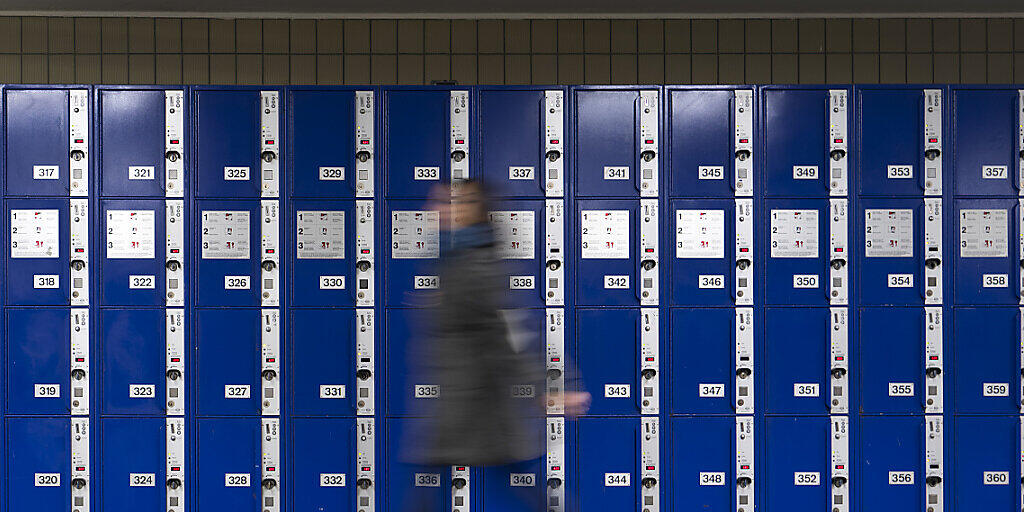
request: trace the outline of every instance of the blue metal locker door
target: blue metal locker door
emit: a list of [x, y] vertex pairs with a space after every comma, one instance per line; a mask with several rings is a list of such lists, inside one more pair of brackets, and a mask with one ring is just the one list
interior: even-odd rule
[[616, 306], [639, 305], [639, 299], [637, 279], [639, 266], [637, 259], [639, 202], [627, 200], [579, 200], [577, 204], [577, 234], [580, 251], [576, 257], [577, 294], [576, 305], [601, 305]]
[[390, 306], [399, 305], [422, 305], [425, 296], [434, 293], [439, 286], [438, 269], [439, 256], [448, 248], [449, 231], [437, 210], [429, 210], [433, 205], [421, 200], [388, 201], [386, 227], [389, 245], [385, 271], [385, 303]]
[[165, 205], [163, 200], [104, 200], [100, 203], [102, 243], [100, 263], [100, 277], [103, 305], [157, 306], [165, 304], [165, 276], [164, 272], [166, 243]]
[[[355, 310], [307, 309], [290, 309], [290, 320], [291, 356], [287, 358], [291, 385], [291, 412], [298, 416], [342, 415], [353, 415], [356, 409], [357, 391], [355, 378], [356, 368], [354, 352], [356, 327]], [[341, 397], [337, 390], [342, 390]]]
[[[521, 88], [511, 89], [478, 88], [478, 99], [475, 117], [478, 123], [477, 137], [480, 159], [480, 175], [483, 182], [498, 196], [511, 197], [544, 197], [548, 178], [545, 174], [545, 158], [556, 154], [546, 155], [546, 116], [559, 116], [562, 120], [562, 126], [568, 126], [565, 122], [564, 93], [560, 111], [545, 113], [545, 90]], [[565, 147], [566, 142], [557, 136], [549, 143]], [[556, 160], [565, 160], [564, 154], [558, 152]], [[555, 87], [548, 89], [564, 92], [562, 88]]]
[[100, 487], [102, 510], [112, 512], [133, 512], [143, 510], [160, 510], [166, 508], [166, 427], [164, 418], [102, 418], [100, 422], [100, 451], [98, 460], [102, 462], [97, 481]]
[[875, 196], [920, 196], [925, 192], [924, 182], [926, 174], [924, 154], [925, 141], [922, 127], [924, 119], [924, 95], [922, 89], [902, 86], [860, 86], [856, 90], [858, 120], [856, 137], [860, 194]]
[[[634, 510], [639, 502], [640, 496], [639, 465], [638, 454], [640, 443], [639, 434], [640, 418], [582, 418], [577, 421], [578, 435], [578, 461], [574, 474], [576, 480], [569, 488], [577, 490], [581, 512], [590, 512], [616, 510]], [[600, 447], [600, 449], [587, 449], [583, 447]]]
[[295, 200], [291, 207], [293, 211], [288, 220], [292, 242], [291, 306], [354, 306], [358, 287], [356, 276], [356, 218], [355, 203], [351, 201], [315, 201]]
[[[735, 130], [733, 110], [734, 106], [734, 88], [704, 88], [700, 89], [670, 88], [666, 91], [667, 101], [669, 152], [668, 166], [670, 193], [673, 197], [733, 197], [735, 185], [734, 166], [736, 155], [734, 149]], [[749, 138], [746, 143], [753, 144]]]
[[[415, 415], [431, 404], [422, 404], [421, 400], [430, 400], [430, 394], [423, 390], [441, 385], [436, 382], [431, 382], [422, 367], [425, 360], [419, 358], [431, 353], [423, 332], [428, 319], [425, 315], [426, 310], [389, 308], [386, 312], [385, 329], [386, 335], [384, 364], [382, 368], [385, 380], [386, 415], [390, 417]], [[421, 390], [419, 394], [415, 392]]]
[[21, 88], [7, 86], [4, 90], [6, 191], [8, 196], [67, 196], [70, 190], [69, 162], [70, 154], [69, 126], [70, 122], [68, 89], [43, 87]]
[[[528, 512], [544, 510], [547, 499], [547, 480], [545, 470], [546, 463], [544, 457], [500, 466], [482, 467], [482, 486], [478, 487], [481, 491], [483, 510], [490, 512]], [[544, 434], [546, 426], [543, 418], [537, 417], [529, 422], [533, 431], [528, 433], [530, 440], [536, 442], [534, 453], [545, 454], [545, 439]]]
[[507, 307], [542, 307], [546, 304], [545, 265], [545, 227], [548, 223], [544, 202], [537, 200], [507, 200], [491, 204], [490, 220], [497, 238], [497, 256], [502, 259], [504, 280], [508, 291], [504, 294]]
[[1015, 305], [1020, 304], [1020, 263], [1021, 259], [1019, 239], [1020, 211], [1018, 201], [1014, 199], [962, 199], [955, 202], [957, 245], [955, 253], [954, 289], [956, 305], [980, 305], [984, 304]]
[[874, 305], [889, 304], [924, 304], [926, 283], [924, 275], [925, 261], [930, 256], [925, 253], [925, 224], [929, 213], [921, 199], [882, 199], [862, 198], [859, 203], [855, 230], [864, 239], [863, 246], [858, 247], [860, 278], [859, 289], [862, 303]]
[[262, 219], [260, 204], [255, 201], [196, 201], [199, 212], [193, 239], [199, 253], [196, 263], [196, 305], [217, 307], [228, 306], [260, 306], [261, 229]]
[[860, 421], [860, 435], [862, 450], [857, 458], [859, 471], [851, 480], [859, 490], [862, 511], [887, 510], [924, 510], [926, 480], [925, 467], [925, 424], [922, 416], [863, 416]]
[[100, 362], [102, 373], [99, 377], [102, 381], [101, 410], [104, 414], [164, 414], [167, 408], [165, 402], [165, 368], [166, 364], [165, 315], [162, 309], [105, 309], [100, 311]]
[[68, 245], [70, 238], [69, 200], [49, 199], [7, 199], [7, 218], [10, 222], [7, 234], [11, 248], [10, 256], [7, 260], [7, 305], [68, 305], [70, 298], [70, 266]]
[[355, 111], [356, 107], [354, 89], [335, 88], [298, 89], [288, 89], [288, 129], [291, 150], [289, 155], [292, 185], [292, 194], [296, 197], [348, 198], [354, 196], [357, 182], [355, 163]]
[[830, 287], [828, 282], [829, 254], [829, 204], [827, 200], [797, 199], [793, 200], [769, 199], [764, 202], [762, 221], [767, 238], [764, 251], [764, 260], [765, 303], [775, 305], [801, 305], [824, 306], [829, 304]]
[[445, 510], [445, 505], [451, 502], [452, 474], [450, 466], [423, 466], [414, 464], [407, 455], [422, 434], [427, 420], [411, 418], [388, 418], [386, 422], [386, 433], [384, 499], [388, 511], [427, 510]]
[[861, 308], [859, 327], [859, 356], [853, 366], [853, 371], [859, 374], [860, 389], [859, 394], [861, 411], [870, 414], [921, 414], [924, 410], [927, 390], [925, 382], [925, 311], [921, 308]]
[[65, 511], [69, 509], [71, 495], [70, 454], [71, 443], [70, 420], [66, 418], [7, 418], [8, 437], [7, 480], [7, 506], [9, 510]]
[[767, 403], [766, 412], [777, 414], [828, 414], [830, 410], [830, 373], [831, 365], [830, 310], [826, 308], [766, 308], [764, 313], [765, 351], [765, 376]]
[[637, 387], [640, 366], [639, 335], [640, 309], [577, 309], [576, 318], [578, 328], [576, 346], [577, 344], [579, 369], [587, 389], [593, 399], [588, 415], [636, 415], [640, 413], [637, 393], [642, 392]]
[[764, 189], [767, 197], [827, 197], [830, 189], [829, 173], [830, 137], [829, 91], [825, 88], [784, 88], [766, 87], [761, 90], [761, 123], [764, 145]]
[[1019, 186], [1018, 153], [1022, 148], [1018, 147], [1019, 124], [1022, 120], [1017, 116], [1020, 109], [1017, 89], [953, 87], [952, 91], [953, 99], [953, 141], [954, 193], [958, 196], [1017, 196]]
[[[734, 332], [736, 328], [735, 311], [731, 308], [723, 309], [673, 309], [671, 313], [671, 366], [668, 370], [668, 380], [671, 384], [671, 410], [673, 414], [733, 414], [733, 402], [735, 395], [735, 357]], [[589, 382], [590, 377], [584, 374]]]
[[198, 197], [259, 197], [261, 193], [260, 139], [261, 129], [261, 103], [260, 90], [255, 88], [229, 89], [194, 89], [192, 96], [195, 110], [194, 125], [196, 156], [196, 192]]
[[69, 310], [8, 308], [6, 309], [7, 357], [7, 414], [59, 415], [70, 413], [71, 373], [70, 349], [71, 323]]
[[167, 102], [164, 89], [116, 88], [101, 88], [96, 91], [98, 139], [100, 188], [102, 196], [161, 197], [165, 195], [165, 161], [166, 128], [165, 115]]
[[289, 476], [291, 484], [292, 510], [303, 510], [323, 512], [346, 512], [354, 509], [357, 474], [355, 458], [356, 449], [355, 444], [356, 436], [354, 419], [296, 418], [292, 420], [291, 451], [291, 472]]
[[641, 156], [639, 149], [642, 143], [640, 125], [641, 107], [641, 88], [576, 88], [572, 90], [575, 115], [575, 179], [577, 196], [639, 197], [639, 180]]
[[952, 495], [956, 501], [957, 511], [979, 510], [1000, 511], [1013, 511], [1020, 507], [1020, 473], [1019, 416], [974, 417], [962, 416], [954, 419], [955, 475]]
[[735, 264], [735, 237], [736, 225], [734, 200], [672, 200], [670, 209], [672, 216], [663, 216], [665, 222], [674, 222], [675, 246], [672, 262], [672, 301], [673, 305], [708, 306], [732, 306], [736, 301]]
[[449, 109], [451, 103], [449, 89], [433, 89], [397, 88], [384, 91], [385, 127], [385, 173], [386, 193], [388, 197], [427, 197], [432, 187], [439, 183], [450, 182], [450, 135], [451, 131]]
[[734, 450], [735, 432], [735, 419], [728, 417], [675, 417], [670, 420], [672, 425], [670, 454], [672, 466], [672, 494], [675, 502], [671, 510], [698, 510], [704, 512], [727, 512], [735, 510], [734, 489], [736, 485], [735, 467], [736, 463], [736, 454]]
[[954, 377], [956, 413], [973, 414], [1016, 414], [1020, 412], [1019, 396], [1021, 372], [1020, 367], [1020, 314], [1018, 308], [954, 308], [954, 329], [953, 344], [955, 367]]
[[261, 411], [261, 384], [259, 379], [261, 364], [261, 312], [257, 309], [196, 309], [196, 376], [198, 405], [197, 414], [204, 416], [213, 415], [259, 415]]
[[261, 509], [261, 427], [259, 418], [202, 418], [197, 420], [196, 448], [194, 452], [197, 457], [197, 471], [196, 510], [205, 512], [231, 510], [248, 511]]
[[767, 510], [794, 512], [818, 512], [830, 506], [830, 432], [831, 424], [828, 417], [767, 417], [764, 440], [766, 456], [764, 478], [766, 482], [765, 501]]

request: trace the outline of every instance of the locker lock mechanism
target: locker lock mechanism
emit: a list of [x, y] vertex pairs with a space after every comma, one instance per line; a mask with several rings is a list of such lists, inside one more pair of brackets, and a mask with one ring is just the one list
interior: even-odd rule
[[936, 160], [941, 154], [941, 150], [937, 148], [932, 148], [925, 150], [924, 155], [927, 160], [932, 161]]
[[166, 483], [167, 487], [172, 490], [177, 489], [181, 486], [182, 481], [178, 478], [169, 478]]
[[653, 259], [648, 258], [641, 261], [641, 266], [644, 270], [649, 271], [655, 268], [656, 264], [655, 260]]
[[843, 476], [835, 476], [831, 479], [833, 487], [838, 488], [844, 486], [847, 482], [847, 478]]
[[[930, 257], [925, 260], [925, 264], [926, 268], [930, 269], [934, 269], [941, 265], [941, 260], [936, 257]], [[1024, 265], [1024, 263], [1021, 264]]]
[[77, 271], [80, 271], [84, 269], [86, 265], [84, 260], [80, 259], [73, 259], [70, 263], [71, 268]]
[[735, 158], [740, 161], [745, 161], [750, 158], [752, 152], [748, 149], [739, 149], [735, 151]]
[[838, 161], [842, 159], [846, 156], [846, 149], [837, 148], [832, 150], [830, 153], [831, 160]]
[[643, 377], [647, 380], [650, 380], [654, 378], [657, 374], [657, 370], [656, 370], [652, 368], [647, 368], [649, 369], [644, 369], [641, 373]]
[[85, 152], [79, 149], [75, 149], [70, 151], [70, 158], [75, 161], [82, 161], [85, 157]]
[[[558, 260], [552, 259], [547, 261], [547, 268], [552, 271], [556, 270], [561, 266], [561, 262]], [[1024, 260], [1022, 260], [1022, 265], [1024, 265]]]
[[554, 380], [560, 378], [563, 372], [559, 369], [553, 369], [555, 368], [547, 370], [547, 376], [550, 380]]
[[926, 374], [928, 378], [936, 378], [942, 373], [942, 369], [936, 366], [929, 366], [926, 370]]
[[549, 161], [553, 162], [558, 160], [561, 156], [561, 151], [552, 149], [546, 152], [545, 156]]
[[357, 151], [356, 155], [356, 159], [360, 162], [367, 162], [371, 157], [370, 152], [364, 149]]
[[372, 485], [372, 481], [368, 478], [364, 477], [357, 478], [356, 485], [361, 489], [369, 489]]
[[177, 271], [181, 266], [180, 262], [176, 260], [168, 260], [165, 265], [168, 270], [173, 271]]
[[268, 163], [272, 162], [277, 158], [276, 152], [270, 150], [266, 150], [261, 153], [262, 160]]
[[278, 485], [276, 479], [272, 478], [264, 478], [262, 481], [262, 487], [269, 490], [274, 488]]
[[641, 482], [644, 487], [648, 489], [651, 489], [657, 486], [657, 479], [653, 477], [647, 477], [643, 478]]
[[744, 367], [742, 368], [738, 368], [736, 371], [736, 375], [742, 379], [745, 379], [749, 377], [752, 373], [751, 369], [749, 368]]
[[838, 270], [845, 266], [847, 262], [846, 259], [842, 258], [836, 258], [832, 260], [830, 264], [833, 269]]
[[71, 482], [72, 487], [76, 489], [83, 489], [87, 484], [86, 480], [83, 478], [73, 478]]
[[267, 259], [269, 260], [265, 260], [261, 263], [261, 267], [266, 271], [272, 271], [277, 265], [275, 261], [271, 260]]
[[562, 484], [562, 478], [552, 477], [547, 480], [547, 484], [549, 488], [554, 489], [559, 488]]
[[364, 272], [368, 271], [371, 267], [371, 264], [369, 260], [360, 260], [356, 263], [356, 267], [360, 272]]
[[641, 154], [641, 159], [645, 162], [649, 162], [653, 160], [655, 158], [656, 154], [654, 150], [647, 149], [649, 150], [644, 150]]
[[936, 475], [931, 475], [933, 476], [928, 476], [926, 479], [926, 484], [930, 487], [934, 487], [938, 485], [938, 484], [942, 482], [942, 478], [941, 477]]
[[845, 368], [838, 367], [832, 369], [831, 374], [835, 379], [840, 379], [846, 375], [847, 371]]
[[177, 380], [181, 378], [181, 374], [180, 370], [176, 369], [169, 369], [166, 373], [166, 377], [171, 380]]
[[453, 487], [457, 489], [461, 489], [465, 487], [467, 483], [467, 482], [465, 478], [454, 478], [452, 482]]
[[83, 380], [86, 376], [86, 371], [80, 368], [76, 368], [71, 371], [71, 375], [73, 379], [78, 381]]
[[750, 477], [746, 476], [742, 476], [737, 479], [737, 485], [741, 488], [745, 488], [752, 484], [752, 480]]
[[262, 376], [265, 380], [270, 381], [274, 379], [277, 375], [275, 370], [271, 369], [267, 369], [262, 372]]
[[451, 153], [451, 159], [455, 162], [460, 162], [465, 159], [466, 155], [465, 151], [461, 150], [456, 150]]
[[371, 378], [372, 372], [368, 369], [364, 369], [357, 370], [356, 375], [359, 380], [365, 381]]
[[165, 159], [170, 162], [177, 162], [181, 157], [180, 151], [174, 150], [170, 150], [165, 153]]
[[751, 260], [748, 258], [742, 258], [737, 260], [736, 264], [738, 269], [743, 270], [747, 269], [751, 264]]

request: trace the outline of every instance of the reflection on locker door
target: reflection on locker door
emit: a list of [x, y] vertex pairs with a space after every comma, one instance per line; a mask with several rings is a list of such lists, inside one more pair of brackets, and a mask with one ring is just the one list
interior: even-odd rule
[[262, 215], [259, 202], [254, 201], [197, 201], [199, 211], [198, 232], [194, 239], [199, 247], [200, 256], [196, 260], [196, 304], [202, 306], [259, 306], [261, 286], [260, 280]]
[[718, 305], [727, 306], [736, 303], [735, 269], [736, 265], [736, 231], [735, 204], [733, 200], [672, 200], [670, 209], [674, 217], [675, 247], [672, 263], [672, 303], [678, 305]]
[[565, 122], [565, 91], [561, 88], [519, 88], [514, 90], [478, 87], [475, 117], [478, 124], [477, 137], [480, 159], [480, 175], [483, 182], [493, 189], [494, 194], [505, 197], [542, 197], [547, 195], [562, 196], [564, 188], [565, 155], [562, 148], [566, 147], [564, 127], [569, 125]]
[[[71, 119], [70, 90], [63, 88], [52, 88], [36, 86], [29, 88], [7, 86], [4, 91], [5, 133], [5, 162], [7, 195], [28, 196], [67, 196], [71, 190], [69, 171], [71, 146], [69, 137]], [[88, 110], [87, 89], [81, 89], [80, 105], [76, 100], [75, 110]], [[88, 155], [79, 153], [80, 159], [85, 159]]]
[[767, 412], [778, 414], [829, 414], [831, 360], [830, 356], [830, 310], [826, 308], [766, 308], [764, 315], [765, 335], [765, 371], [767, 402]]
[[736, 455], [734, 450], [735, 428], [735, 419], [724, 417], [675, 417], [670, 420], [672, 427], [671, 437], [672, 487], [675, 503], [672, 510], [697, 510], [711, 512], [728, 512], [736, 509], [734, 498]]
[[102, 300], [104, 305], [165, 305], [165, 289], [164, 268], [166, 263], [165, 252], [165, 206], [163, 200], [104, 200], [101, 204], [101, 221], [100, 226], [104, 244], [101, 250], [100, 269]]
[[71, 357], [69, 346], [71, 335], [71, 321], [68, 310], [6, 308], [7, 320], [8, 386], [7, 413], [12, 414], [69, 414], [71, 407]]
[[[734, 309], [673, 309], [671, 315], [671, 363], [669, 380], [672, 384], [672, 414], [731, 414], [734, 410], [733, 406], [735, 382], [735, 358], [734, 333], [736, 322]], [[602, 330], [612, 326], [601, 326]], [[585, 375], [588, 382], [591, 377]]]
[[412, 464], [402, 455], [409, 452], [410, 442], [415, 442], [416, 436], [420, 434], [427, 420], [411, 418], [390, 418], [386, 420], [387, 427], [385, 483], [385, 495], [384, 500], [389, 510], [397, 511], [412, 510], [426, 506], [444, 510], [446, 504], [451, 503], [452, 471], [451, 466], [423, 466]]
[[957, 510], [1016, 510], [1020, 505], [1020, 461], [1018, 456], [1020, 435], [1019, 416], [976, 417], [960, 416], [954, 419], [955, 475], [952, 494], [957, 502]]
[[[187, 118], [185, 102], [170, 104], [177, 99], [166, 95], [164, 89], [133, 86], [132, 87], [98, 88], [96, 92], [98, 140], [97, 146], [101, 194], [105, 197], [117, 196], [160, 197], [176, 192], [180, 194], [183, 190], [164, 189], [181, 183], [181, 176], [175, 175], [165, 177], [167, 156], [165, 144], [182, 145], [184, 140], [167, 140], [167, 117], [176, 113], [183, 118]], [[182, 138], [184, 131], [183, 125], [177, 135]]]
[[[761, 90], [761, 122], [764, 144], [764, 185], [766, 195], [772, 197], [825, 197], [838, 188], [832, 184], [845, 182], [846, 176], [837, 176], [829, 160], [846, 165], [847, 159], [845, 130], [849, 122], [850, 110], [846, 104], [848, 90], [843, 89], [837, 94], [824, 87], [766, 87]], [[836, 131], [836, 126], [841, 126], [842, 131]]]
[[291, 446], [292, 446], [290, 473], [292, 504], [293, 510], [313, 510], [325, 512], [343, 512], [353, 510], [355, 489], [357, 485], [357, 474], [354, 456], [356, 449], [355, 421], [351, 419], [320, 419], [294, 418], [292, 422]]
[[71, 459], [71, 424], [69, 418], [7, 418], [8, 451], [7, 474], [8, 485], [7, 490], [8, 506], [12, 510], [40, 510], [55, 511], [68, 510], [71, 499], [72, 478], [70, 473]]
[[588, 415], [626, 415], [639, 414], [638, 373], [640, 365], [639, 334], [640, 311], [636, 309], [604, 309], [590, 310], [582, 309], [577, 311], [578, 334], [577, 339], [579, 370], [592, 400]]
[[579, 200], [577, 204], [579, 247], [577, 263], [577, 285], [576, 304], [581, 305], [637, 305], [639, 301], [637, 280], [640, 266], [636, 260], [638, 241], [638, 201], [616, 200]]
[[606, 87], [592, 89], [577, 87], [572, 90], [575, 113], [575, 164], [576, 196], [639, 197], [641, 184], [648, 178], [643, 175], [642, 162], [656, 162], [656, 146], [658, 134], [656, 123], [647, 130], [642, 129], [642, 119], [650, 113], [659, 111], [657, 104], [650, 105], [651, 99], [645, 97], [645, 92], [650, 91], [657, 95], [657, 89], [618, 88]]
[[817, 512], [830, 506], [830, 437], [831, 424], [828, 417], [768, 417], [766, 421], [765, 448], [766, 452], [765, 473], [766, 488], [765, 493], [767, 510], [780, 510], [796, 512]]
[[1019, 191], [1018, 151], [1022, 149], [1018, 144], [1020, 100], [1017, 89], [953, 87], [953, 123], [954, 191], [957, 196], [1017, 196]]
[[1019, 236], [1021, 210], [1018, 201], [1013, 199], [963, 199], [955, 201], [956, 224], [958, 248], [955, 254], [954, 290], [957, 305], [980, 305], [984, 304], [1017, 305], [1021, 302], [1020, 266], [1021, 258]]
[[293, 88], [288, 89], [288, 120], [287, 129], [290, 141], [290, 150], [288, 156], [293, 195], [297, 197], [315, 197], [348, 198], [353, 197], [356, 191], [357, 173], [355, 162], [356, 150], [356, 98], [354, 88], [320, 87], [315, 89]]
[[707, 88], [669, 87], [666, 94], [668, 120], [667, 124], [669, 143], [668, 168], [671, 197], [733, 197], [737, 188], [737, 182], [751, 182], [752, 176], [736, 176], [735, 162], [742, 151], [746, 151], [744, 159], [749, 158], [752, 145], [752, 126], [747, 127], [745, 141], [741, 138], [737, 140], [737, 120], [734, 114], [735, 96], [740, 90], [729, 88]]
[[257, 309], [196, 309], [195, 313], [197, 360], [196, 366], [198, 407], [197, 415], [259, 415], [261, 411], [261, 382], [260, 378], [261, 358], [261, 312]]
[[[942, 145], [942, 88], [929, 89], [929, 94], [917, 87], [883, 85], [879, 86], [858, 86], [856, 89], [858, 120], [856, 142], [861, 194], [875, 196], [920, 196], [928, 189], [941, 193]], [[926, 136], [923, 123], [936, 119], [938, 126], [930, 126]]]
[[1018, 414], [1020, 410], [1020, 350], [1021, 344], [1020, 313], [1018, 308], [954, 308], [955, 333], [953, 337], [956, 364], [954, 380], [955, 384], [956, 412], [972, 414]]
[[7, 265], [7, 303], [21, 305], [69, 305], [71, 283], [69, 254], [70, 232], [69, 200], [51, 199], [8, 199], [7, 204], [11, 250]]
[[384, 91], [385, 152], [385, 169], [386, 193], [388, 197], [427, 197], [432, 185], [450, 182], [450, 135], [451, 131], [449, 109], [451, 103], [450, 90], [438, 88], [425, 89], [402, 88]]
[[166, 361], [165, 326], [165, 313], [159, 309], [132, 310], [126, 309], [105, 309], [100, 311], [100, 348], [102, 389], [101, 404], [103, 414], [164, 414], [166, 410], [165, 399], [165, 369]]
[[440, 213], [436, 210], [427, 210], [427, 203], [420, 200], [412, 201], [392, 201], [388, 202], [387, 239], [390, 246], [385, 270], [387, 275], [385, 300], [387, 305], [422, 305], [425, 296], [432, 293], [439, 288], [438, 263], [442, 248], [446, 248], [448, 244], [448, 226], [440, 226]]
[[294, 415], [351, 415], [355, 413], [357, 401], [355, 351], [356, 324], [354, 310], [305, 309], [291, 309], [291, 354], [288, 360], [291, 388], [291, 409]]
[[577, 421], [579, 447], [602, 447], [594, 450], [579, 449], [574, 482], [570, 482], [570, 489], [577, 489], [581, 512], [616, 510], [634, 510], [640, 498], [640, 482], [637, 473], [639, 467], [638, 452], [640, 444], [639, 437], [640, 422], [638, 418], [582, 418]]
[[204, 512], [230, 510], [261, 510], [261, 427], [259, 418], [203, 418], [197, 420], [196, 450], [197, 464], [197, 510]]
[[165, 418], [102, 418], [100, 422], [101, 449], [99, 458], [102, 462], [98, 483], [101, 488], [102, 510], [130, 512], [141, 510], [160, 510], [167, 507], [165, 492], [167, 488], [166, 471], [167, 470]]
[[865, 413], [910, 414], [924, 412], [927, 400], [933, 400], [929, 387], [940, 383], [943, 378], [941, 367], [929, 361], [927, 368], [931, 368], [937, 382], [933, 384], [926, 374], [927, 344], [925, 311], [921, 308], [861, 308], [860, 313], [860, 353], [854, 371], [860, 374], [860, 409]]
[[[929, 286], [924, 275], [927, 262], [941, 262], [941, 254], [932, 254], [926, 249], [929, 230], [941, 230], [941, 215], [935, 216], [921, 199], [873, 199], [865, 198], [860, 201], [857, 222], [864, 240], [860, 260], [860, 291], [862, 304], [924, 304], [926, 291], [934, 288]], [[937, 233], [940, 241], [942, 233]]]
[[[230, 89], [198, 88], [193, 91], [196, 159], [194, 168], [196, 173], [197, 193], [198, 197], [259, 197], [261, 192], [261, 96], [259, 88], [236, 88]], [[275, 146], [281, 141], [272, 141]]]
[[546, 218], [544, 202], [522, 200], [520, 201], [503, 201], [492, 204], [489, 216], [497, 238], [497, 256], [502, 259], [503, 281], [507, 282], [506, 307], [539, 307], [545, 305], [547, 287], [544, 280], [545, 249], [544, 247]]
[[765, 300], [767, 304], [798, 305], [828, 305], [831, 288], [829, 284], [829, 205], [826, 200], [766, 200], [764, 206], [763, 225], [768, 233], [765, 269]]
[[292, 267], [291, 304], [297, 306], [354, 306], [358, 285], [356, 281], [356, 245], [355, 241], [357, 216], [354, 202], [328, 201], [305, 201], [295, 200], [292, 206], [293, 212], [289, 219], [291, 226], [289, 230], [294, 237], [294, 256]]
[[863, 416], [861, 420], [859, 436], [862, 449], [858, 457], [859, 471], [854, 481], [860, 489], [861, 510], [924, 510], [926, 480], [925, 467], [925, 419], [920, 416]]

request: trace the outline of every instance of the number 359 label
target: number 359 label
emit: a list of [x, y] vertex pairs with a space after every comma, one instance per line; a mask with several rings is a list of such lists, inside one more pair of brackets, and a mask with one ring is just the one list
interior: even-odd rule
[[1009, 396], [1009, 383], [983, 383], [983, 396], [988, 397], [1005, 397]]

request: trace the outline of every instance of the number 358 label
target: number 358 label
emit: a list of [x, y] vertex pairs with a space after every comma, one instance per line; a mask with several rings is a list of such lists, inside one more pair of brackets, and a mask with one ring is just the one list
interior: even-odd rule
[[1004, 288], [1008, 287], [1008, 274], [983, 274], [983, 288]]

